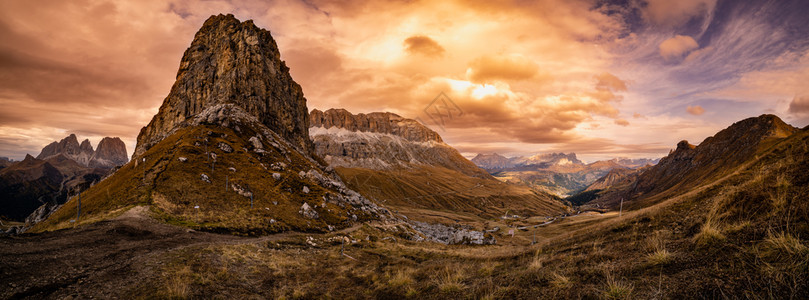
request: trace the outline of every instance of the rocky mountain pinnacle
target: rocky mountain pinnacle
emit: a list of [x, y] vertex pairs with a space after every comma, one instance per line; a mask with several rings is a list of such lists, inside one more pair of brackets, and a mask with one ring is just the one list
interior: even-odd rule
[[148, 125], [141, 130], [133, 157], [137, 157], [159, 141], [168, 136], [186, 120], [201, 113], [207, 108], [222, 104], [231, 104], [247, 112], [302, 152], [309, 153], [312, 147], [308, 137], [309, 118], [305, 99], [301, 88], [290, 76], [289, 69], [281, 59], [279, 50], [269, 31], [259, 28], [250, 20], [241, 22], [232, 15], [220, 15], [209, 17], [195, 36], [191, 45], [185, 52], [181, 61], [174, 85], [157, 113]]
[[88, 139], [85, 139], [80, 145], [75, 134], [70, 134], [69, 136], [58, 142], [54, 142], [44, 147], [36, 158], [39, 159], [46, 159], [61, 154], [68, 158], [69, 158], [84, 166], [88, 166], [90, 160], [94, 153], [94, 151]]
[[98, 146], [89, 163], [90, 167], [110, 168], [126, 164], [128, 160], [125, 143], [117, 137], [105, 137], [99, 142]]

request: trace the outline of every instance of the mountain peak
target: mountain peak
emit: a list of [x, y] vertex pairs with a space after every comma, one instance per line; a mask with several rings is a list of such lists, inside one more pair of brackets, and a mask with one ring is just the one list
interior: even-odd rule
[[[736, 122], [695, 146], [684, 140], [679, 142], [676, 149], [660, 160], [658, 164], [639, 176], [631, 191], [633, 197], [648, 193], [662, 192], [684, 182], [701, 182], [703, 179], [732, 171], [734, 167], [754, 157], [760, 150], [763, 140], [774, 138], [786, 138], [799, 130], [784, 122], [775, 115], [765, 114], [760, 116], [749, 118]], [[616, 202], [620, 196], [608, 197], [606, 201]]]
[[170, 134], [187, 120], [214, 106], [226, 104], [240, 108], [289, 142], [296, 148], [308, 154], [312, 148], [308, 133], [309, 117], [305, 99], [301, 88], [289, 75], [289, 69], [281, 59], [277, 45], [269, 31], [259, 28], [251, 21], [240, 22], [232, 15], [215, 15], [206, 20], [182, 58], [173, 87], [151, 122], [141, 130], [133, 157], [139, 156], [152, 146]]
[[96, 150], [90, 161], [89, 166], [94, 167], [112, 168], [113, 167], [126, 164], [128, 160], [125, 143], [117, 137], [105, 137], [100, 141]]

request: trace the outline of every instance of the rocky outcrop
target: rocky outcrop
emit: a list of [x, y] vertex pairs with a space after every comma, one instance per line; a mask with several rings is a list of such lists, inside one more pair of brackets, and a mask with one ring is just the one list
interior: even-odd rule
[[412, 142], [430, 142], [443, 143], [439, 134], [422, 125], [417, 121], [405, 118], [395, 114], [387, 112], [377, 112], [366, 114], [360, 113], [355, 115], [344, 109], [330, 109], [324, 112], [314, 109], [310, 114], [310, 127], [321, 127], [327, 129], [334, 127], [344, 129], [353, 132], [365, 132], [387, 134], [398, 136]]
[[387, 170], [401, 168], [417, 168], [421, 166], [437, 166], [458, 171], [469, 176], [490, 178], [487, 173], [462, 156], [458, 151], [443, 142], [438, 134], [414, 120], [405, 118], [392, 113], [352, 114], [343, 109], [331, 109], [324, 112], [313, 110], [310, 117], [312, 121], [310, 131], [315, 147], [315, 152], [334, 167], [363, 168], [377, 170]]
[[184, 53], [173, 87], [157, 113], [148, 125], [141, 130], [133, 157], [138, 157], [153, 145], [169, 135], [184, 121], [210, 107], [220, 104], [234, 104], [258, 118], [260, 122], [289, 142], [300, 151], [307, 153], [311, 152], [311, 143], [308, 136], [309, 118], [305, 100], [301, 87], [289, 76], [289, 69], [281, 59], [279, 50], [269, 31], [256, 27], [251, 20], [241, 22], [232, 15], [217, 15], [209, 18], [195, 36], [191, 45]]
[[105, 137], [99, 142], [98, 147], [94, 153], [88, 165], [91, 167], [110, 168], [123, 165], [128, 162], [126, 147], [123, 141], [116, 137], [111, 138], [109, 137]]
[[409, 224], [412, 228], [424, 234], [429, 240], [445, 244], [462, 244], [485, 245], [496, 244], [496, 238], [491, 234], [473, 230], [466, 228], [461, 228], [443, 225], [444, 224], [432, 224], [415, 221], [411, 221]]

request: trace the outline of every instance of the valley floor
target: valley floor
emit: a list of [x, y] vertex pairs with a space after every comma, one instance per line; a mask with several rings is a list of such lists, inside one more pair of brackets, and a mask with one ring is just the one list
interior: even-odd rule
[[[359, 225], [329, 234], [289, 232], [255, 238], [202, 232], [162, 223], [151, 218], [148, 207], [138, 205], [113, 219], [58, 231], [0, 238], [0, 282], [4, 285], [0, 297], [12, 299], [25, 298], [198, 298], [216, 295], [241, 298], [250, 295], [279, 298], [337, 297], [342, 298], [417, 297], [453, 298], [462, 295], [470, 295], [465, 282], [473, 278], [484, 279], [511, 262], [515, 256], [534, 248], [532, 240], [546, 238], [608, 216], [590, 214], [549, 221], [545, 217], [519, 222], [504, 220], [486, 225], [504, 228], [495, 233], [499, 245], [481, 246], [451, 246], [430, 242], [411, 242], [398, 235], [396, 230], [386, 231], [392, 225], [372, 224]], [[499, 290], [490, 277], [476, 288], [471, 295], [482, 296], [496, 296]], [[508, 226], [523, 228], [514, 230], [514, 236], [508, 235]]]

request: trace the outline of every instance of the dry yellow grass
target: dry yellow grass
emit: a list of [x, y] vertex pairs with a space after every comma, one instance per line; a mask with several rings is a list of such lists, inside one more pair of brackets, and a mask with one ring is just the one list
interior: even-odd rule
[[463, 283], [464, 277], [464, 273], [463, 269], [456, 266], [453, 267], [447, 266], [439, 272], [436, 279], [438, 287], [442, 292], [449, 293], [461, 291], [465, 287]]
[[542, 262], [542, 255], [541, 257], [542, 252], [541, 248], [535, 251], [534, 255], [529, 264], [529, 269], [540, 269], [543, 267]]
[[390, 277], [388, 282], [390, 286], [397, 287], [406, 286], [410, 285], [414, 282], [413, 277], [414, 270], [412, 268], [402, 267], [404, 268], [397, 269]]
[[722, 233], [720, 229], [710, 222], [707, 222], [702, 225], [700, 232], [694, 237], [694, 242], [698, 245], [702, 247], [707, 247], [721, 244], [725, 240], [725, 236]]
[[631, 295], [633, 291], [634, 287], [631, 283], [627, 283], [617, 279], [609, 273], [607, 273], [606, 280], [606, 285], [604, 293], [605, 298], [610, 299], [631, 299]]
[[168, 297], [174, 299], [178, 298], [180, 299], [184, 299], [188, 298], [191, 290], [191, 284], [193, 280], [193, 272], [189, 266], [184, 266], [177, 270], [173, 270], [167, 271], [163, 274], [165, 286], [165, 290]]
[[572, 283], [570, 278], [554, 271], [551, 275], [551, 284], [555, 287], [559, 289], [566, 289], [570, 287]]

